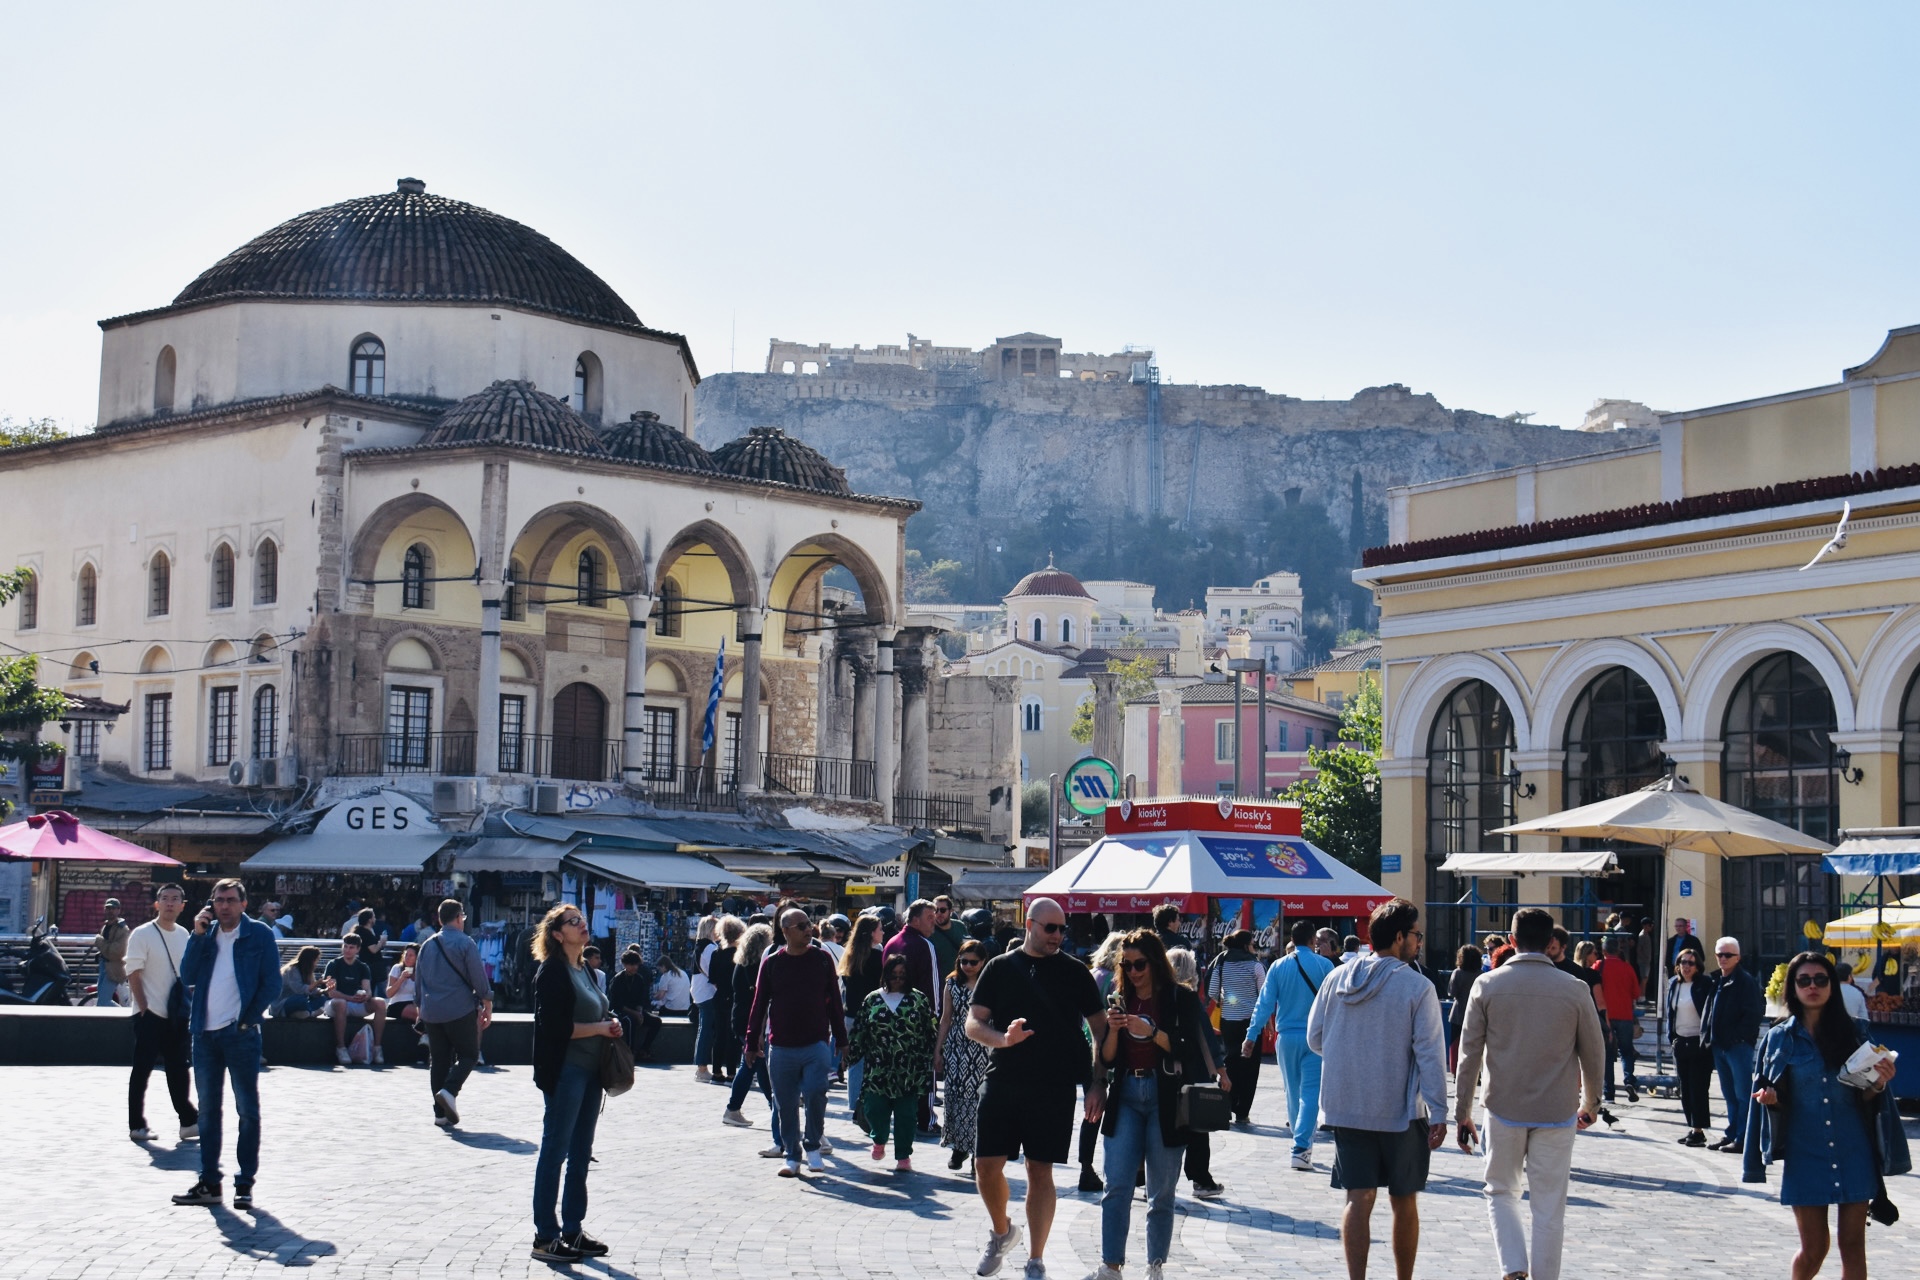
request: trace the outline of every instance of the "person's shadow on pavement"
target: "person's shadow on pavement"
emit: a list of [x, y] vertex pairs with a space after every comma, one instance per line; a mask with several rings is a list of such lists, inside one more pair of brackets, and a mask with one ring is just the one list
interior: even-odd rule
[[304, 1267], [313, 1265], [316, 1259], [336, 1255], [337, 1247], [329, 1241], [309, 1239], [292, 1230], [270, 1213], [260, 1210], [235, 1211], [222, 1205], [208, 1206], [226, 1246], [237, 1254], [260, 1261], [276, 1263], [284, 1267]]

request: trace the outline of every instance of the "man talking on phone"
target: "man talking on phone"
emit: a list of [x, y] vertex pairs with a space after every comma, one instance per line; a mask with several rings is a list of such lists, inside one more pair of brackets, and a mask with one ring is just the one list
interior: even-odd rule
[[[1479, 1134], [1471, 1115], [1482, 1066], [1486, 1069], [1486, 1191], [1502, 1275], [1559, 1280], [1566, 1206], [1575, 1134], [1594, 1124], [1605, 1058], [1605, 1037], [1587, 984], [1558, 970], [1546, 953], [1554, 937], [1554, 920], [1546, 910], [1525, 907], [1514, 916], [1513, 938], [1516, 954], [1501, 967], [1481, 976], [1472, 987], [1460, 1041], [1457, 1080], [1458, 1140], [1465, 1151]], [[1522, 1171], [1532, 1209], [1531, 1251], [1520, 1215]]]
[[233, 1208], [250, 1211], [260, 1143], [258, 1077], [261, 1065], [261, 1017], [280, 989], [278, 953], [271, 928], [245, 914], [246, 891], [239, 879], [222, 879], [216, 883], [211, 901], [196, 915], [179, 976], [191, 989], [192, 1056], [200, 1107], [201, 1176], [188, 1192], [172, 1197], [176, 1205], [212, 1205], [222, 1202], [220, 1159], [225, 1082], [231, 1079], [238, 1122]]

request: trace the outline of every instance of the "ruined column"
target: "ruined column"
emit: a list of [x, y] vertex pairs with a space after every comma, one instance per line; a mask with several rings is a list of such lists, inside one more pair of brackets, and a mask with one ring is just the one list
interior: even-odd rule
[[881, 822], [889, 824], [894, 821], [897, 755], [895, 737], [894, 639], [890, 628], [884, 628], [878, 641], [873, 694], [873, 728], [875, 787], [881, 810]]
[[1121, 759], [1120, 713], [1118, 699], [1120, 675], [1110, 672], [1096, 672], [1089, 675], [1094, 691], [1093, 754], [1114, 764], [1121, 774], [1125, 773], [1124, 763]]
[[740, 741], [736, 771], [736, 786], [740, 792], [751, 794], [762, 790], [762, 768], [759, 747], [759, 728], [761, 689], [761, 659], [763, 614], [761, 623], [743, 637], [743, 644]]
[[646, 784], [646, 760], [645, 681], [647, 662], [648, 621], [653, 598], [641, 591], [632, 591], [624, 597], [629, 617], [624, 672], [622, 778], [627, 786], [638, 789]]
[[481, 635], [476, 733], [475, 772], [479, 777], [493, 777], [500, 773], [500, 737], [501, 609], [504, 584], [508, 464], [503, 461], [484, 464], [477, 552], [479, 560], [481, 601]]
[[1182, 774], [1182, 694], [1178, 688], [1158, 690], [1159, 714], [1155, 780], [1153, 794], [1159, 797], [1177, 797], [1184, 793]]
[[902, 702], [901, 721], [900, 790], [904, 793], [921, 796], [929, 794], [929, 670], [923, 665], [916, 663], [902, 667], [899, 677]]

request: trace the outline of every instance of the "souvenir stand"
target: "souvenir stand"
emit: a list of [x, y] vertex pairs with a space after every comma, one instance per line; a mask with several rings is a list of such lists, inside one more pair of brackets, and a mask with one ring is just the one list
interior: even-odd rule
[[1874, 1041], [1897, 1051], [1899, 1058], [1891, 1088], [1896, 1099], [1920, 1099], [1920, 894], [1887, 902], [1890, 878], [1920, 874], [1920, 828], [1880, 828], [1844, 830], [1841, 843], [1822, 859], [1828, 871], [1842, 875], [1871, 877], [1871, 889], [1854, 897], [1853, 905], [1874, 904], [1826, 925], [1820, 939], [1829, 950], [1852, 956], [1857, 971], [1872, 974], [1872, 993], [1868, 1001], [1868, 1019]]

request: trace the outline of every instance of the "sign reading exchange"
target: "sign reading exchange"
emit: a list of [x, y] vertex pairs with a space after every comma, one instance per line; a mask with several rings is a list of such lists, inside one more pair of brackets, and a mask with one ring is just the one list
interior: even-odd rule
[[1319, 867], [1304, 845], [1297, 842], [1205, 836], [1199, 842], [1223, 872], [1230, 876], [1270, 878], [1326, 878], [1326, 872]]

